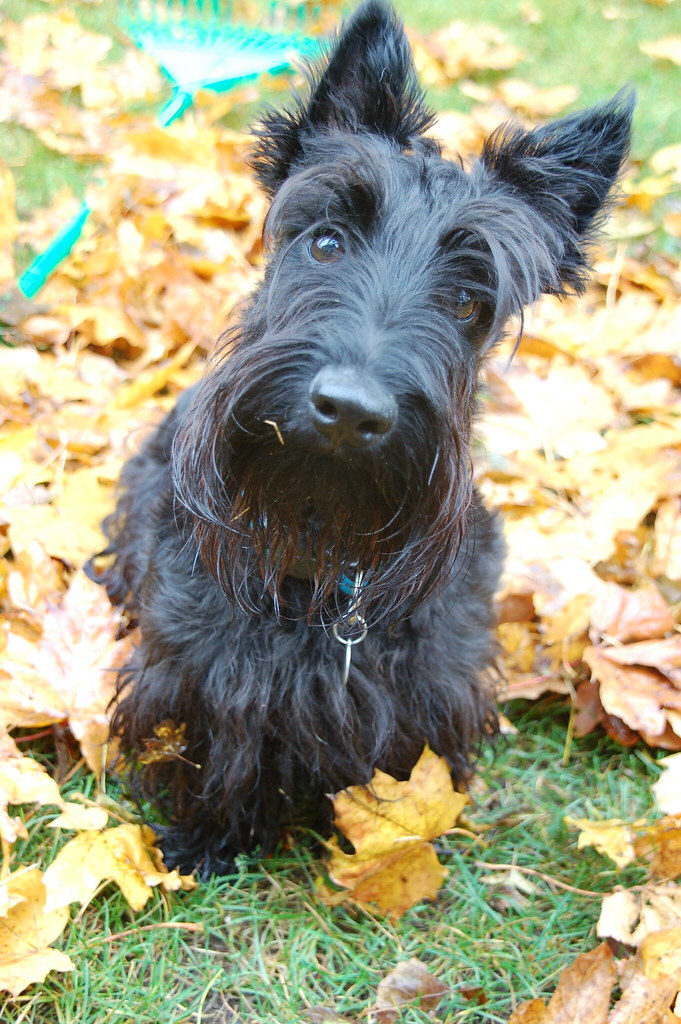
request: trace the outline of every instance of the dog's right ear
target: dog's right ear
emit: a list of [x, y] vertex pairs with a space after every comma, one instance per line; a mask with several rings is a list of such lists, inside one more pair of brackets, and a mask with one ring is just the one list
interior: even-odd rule
[[414, 69], [411, 51], [401, 23], [390, 6], [381, 0], [365, 0], [341, 29], [326, 59], [316, 68], [310, 68], [311, 91], [309, 97], [291, 110], [267, 110], [255, 132], [258, 139], [251, 162], [257, 178], [266, 191], [273, 194], [290, 173], [294, 164], [304, 156], [306, 139], [319, 132], [336, 128], [355, 133], [368, 132], [390, 138], [402, 147], [407, 147], [413, 137], [424, 132], [435, 120], [433, 113], [428, 109]]

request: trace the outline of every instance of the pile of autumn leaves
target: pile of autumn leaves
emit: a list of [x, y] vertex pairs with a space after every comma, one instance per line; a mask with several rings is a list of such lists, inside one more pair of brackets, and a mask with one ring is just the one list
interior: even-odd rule
[[[147, 832], [85, 798], [65, 800], [56, 782], [29, 752], [34, 737], [54, 736], [60, 783], [73, 774], [76, 749], [99, 780], [113, 752], [105, 743], [114, 666], [124, 661], [135, 636], [121, 636], [119, 613], [81, 571], [84, 560], [103, 545], [99, 522], [110, 511], [119, 468], [145, 431], [199, 375], [205, 354], [256, 277], [265, 204], [246, 168], [247, 139], [220, 126], [223, 113], [248, 95], [201, 96], [183, 121], [164, 131], [131, 107], [154, 110], [160, 85], [154, 65], [131, 48], [118, 63], [106, 63], [110, 40], [84, 31], [72, 14], [61, 11], [2, 26], [0, 118], [22, 124], [52, 150], [101, 163], [87, 197], [93, 211], [82, 239], [33, 304], [13, 292], [15, 244], [42, 249], [79, 204], [66, 189], [25, 222], [16, 218], [12, 169], [0, 166], [0, 316], [6, 344], [0, 350], [0, 545], [0, 649], [0, 829], [4, 866], [0, 892], [0, 986], [15, 995], [53, 969], [69, 969], [68, 958], [50, 947], [68, 923], [71, 903], [86, 905], [103, 879], [116, 880], [134, 909], [142, 906], [155, 885], [176, 889], [193, 883], [163, 869]], [[601, 726], [616, 740], [681, 752], [681, 497], [681, 369], [679, 359], [681, 270], [677, 261], [645, 251], [639, 239], [662, 223], [669, 237], [681, 236], [681, 216], [669, 200], [681, 186], [681, 147], [670, 147], [625, 184], [627, 202], [612, 226], [614, 240], [597, 260], [595, 284], [583, 299], [561, 304], [549, 297], [534, 311], [512, 363], [509, 349], [496, 354], [487, 371], [480, 486], [489, 502], [503, 512], [510, 558], [498, 607], [508, 696], [534, 699], [549, 691], [570, 696], [574, 711], [570, 727], [579, 735]], [[669, 757], [656, 793], [661, 817], [651, 822], [580, 823], [580, 843], [592, 843], [620, 864], [641, 856], [651, 862], [651, 885], [606, 899], [598, 931], [639, 951], [617, 967], [622, 998], [608, 1020], [671, 1021], [681, 970], [681, 771], [681, 754]], [[417, 899], [435, 896], [443, 874], [428, 841], [453, 827], [462, 805], [446, 786], [441, 762], [426, 752], [410, 784], [377, 779], [374, 795], [387, 786], [389, 814], [364, 794], [354, 794], [355, 819], [341, 803], [336, 811], [356, 850], [354, 858], [333, 849], [329, 873], [343, 892], [320, 894], [331, 903], [350, 898], [397, 916]], [[416, 61], [427, 84], [459, 80], [477, 101], [471, 115], [445, 114], [436, 130], [456, 150], [471, 151], [506, 116], [537, 118], [554, 115], [577, 97], [574, 87], [542, 91], [509, 76], [486, 88], [468, 80], [479, 67], [508, 71], [521, 56], [495, 29], [469, 30], [456, 23], [428, 41], [415, 39]], [[607, 1019], [616, 968], [605, 945], [576, 965], [547, 1008], [539, 1000], [515, 1011], [513, 1023], [570, 1020], [599, 1024]], [[59, 809], [51, 827], [75, 832], [46, 872], [14, 862], [13, 845], [30, 831], [31, 807], [46, 805]], [[396, 1020], [398, 998], [385, 993], [381, 1021]], [[428, 991], [434, 1013], [438, 993], [422, 977], [409, 997]], [[395, 843], [407, 828], [414, 842]], [[593, 978], [600, 1002], [587, 994]]]

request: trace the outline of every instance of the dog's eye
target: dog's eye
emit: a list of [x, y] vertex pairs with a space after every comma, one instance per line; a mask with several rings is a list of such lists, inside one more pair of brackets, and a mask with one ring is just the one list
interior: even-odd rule
[[308, 250], [309, 254], [314, 261], [321, 264], [326, 264], [335, 262], [341, 258], [345, 251], [342, 241], [336, 235], [330, 234], [317, 236], [311, 240], [308, 246]]
[[480, 302], [473, 297], [470, 292], [464, 289], [460, 289], [454, 296], [453, 307], [453, 313], [455, 318], [459, 321], [465, 323], [470, 323], [476, 320], [480, 311]]

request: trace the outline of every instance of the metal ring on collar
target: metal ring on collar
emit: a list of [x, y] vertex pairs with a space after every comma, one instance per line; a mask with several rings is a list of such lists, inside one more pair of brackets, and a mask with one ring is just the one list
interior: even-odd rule
[[333, 624], [332, 632], [335, 639], [345, 646], [350, 647], [355, 645], [363, 641], [367, 635], [368, 631], [368, 627], [365, 619], [359, 615], [355, 615], [353, 626], [357, 626], [360, 631], [359, 635], [352, 637], [343, 637], [338, 633], [340, 623]]

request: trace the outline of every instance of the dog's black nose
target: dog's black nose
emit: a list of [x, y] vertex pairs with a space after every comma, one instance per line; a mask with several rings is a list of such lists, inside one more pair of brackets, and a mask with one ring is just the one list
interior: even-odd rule
[[397, 417], [397, 405], [392, 393], [375, 381], [371, 380], [369, 374], [354, 368], [329, 366], [321, 370], [314, 379], [310, 388], [311, 416], [316, 429], [335, 444], [345, 443], [353, 447], [367, 448], [388, 435], [392, 429]]

